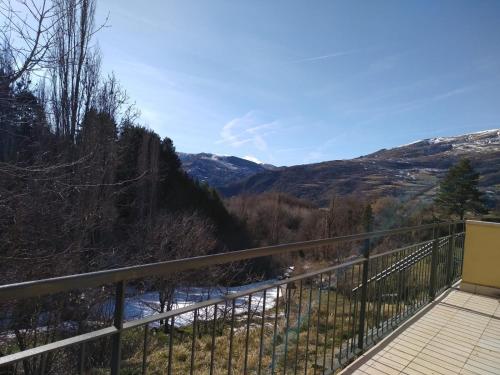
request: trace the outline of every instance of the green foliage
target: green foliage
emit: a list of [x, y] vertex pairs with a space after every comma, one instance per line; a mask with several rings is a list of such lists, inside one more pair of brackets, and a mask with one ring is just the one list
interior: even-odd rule
[[482, 198], [482, 193], [478, 190], [479, 174], [472, 167], [470, 160], [464, 159], [450, 169], [440, 184], [438, 193], [435, 202], [440, 209], [447, 215], [455, 215], [463, 219], [466, 212], [483, 213], [486, 211]]

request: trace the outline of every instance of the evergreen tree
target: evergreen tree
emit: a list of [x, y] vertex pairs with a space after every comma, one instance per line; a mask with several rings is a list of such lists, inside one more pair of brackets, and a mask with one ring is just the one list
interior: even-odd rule
[[462, 221], [466, 212], [470, 211], [483, 214], [486, 210], [482, 200], [482, 194], [478, 189], [479, 177], [479, 173], [474, 170], [469, 159], [462, 159], [459, 163], [451, 167], [439, 186], [439, 191], [435, 201], [438, 207], [447, 215], [458, 215]]

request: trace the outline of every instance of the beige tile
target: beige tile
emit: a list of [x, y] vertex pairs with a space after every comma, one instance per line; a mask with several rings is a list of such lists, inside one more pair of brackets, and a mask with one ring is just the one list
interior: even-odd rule
[[459, 291], [452, 291], [444, 300], [445, 304], [438, 304], [428, 311], [393, 339], [387, 343], [383, 350], [373, 355], [367, 363], [360, 368], [360, 374], [378, 374], [391, 375], [395, 374], [418, 375], [432, 374], [443, 375], [466, 374], [481, 375], [500, 375], [500, 319], [492, 318], [493, 314], [500, 316], [500, 301], [487, 297], [474, 295]]
[[381, 371], [370, 366], [364, 365], [361, 369], [363, 372], [369, 375], [389, 375]]
[[489, 359], [493, 361], [497, 361], [500, 362], [500, 353], [487, 349], [479, 347], [475, 347], [473, 351], [470, 356], [473, 357]]
[[438, 335], [428, 344], [434, 344], [448, 348], [456, 352], [470, 354], [475, 346], [467, 343], [462, 343], [457, 340], [452, 339], [454, 338], [442, 335]]
[[420, 352], [422, 348], [418, 347], [417, 347], [411, 343], [405, 342], [397, 342], [395, 346], [397, 349], [410, 355], [415, 356]]
[[450, 351], [445, 348], [439, 348], [429, 345], [423, 349], [421, 353], [430, 355], [435, 356], [444, 360], [448, 361], [452, 361], [452, 363], [460, 364], [461, 367], [467, 360], [467, 356], [462, 353], [455, 353]]
[[467, 370], [475, 373], [479, 375], [496, 375], [500, 374], [498, 372], [494, 372], [479, 368], [471, 364], [466, 363], [463, 368], [465, 370]]
[[378, 359], [377, 362], [378, 363], [389, 367], [395, 370], [397, 370], [398, 374], [407, 366], [398, 362], [390, 360], [390, 359], [382, 357], [383, 358]]
[[458, 373], [463, 366], [464, 362], [458, 362], [449, 357], [443, 356], [437, 356], [425, 353], [421, 353], [415, 358], [419, 358], [433, 365], [433, 366], [437, 366], [442, 367], [451, 371]]
[[459, 374], [464, 375], [481, 375], [477, 373], [469, 370], [467, 369], [462, 368]]
[[498, 372], [500, 368], [500, 362], [498, 361], [491, 361], [487, 359], [483, 358], [479, 358], [469, 357], [469, 358], [466, 363], [478, 368], [494, 372]]
[[407, 375], [424, 375], [426, 374], [412, 368], [407, 367], [403, 370], [402, 374]]
[[444, 375], [455, 375], [460, 371], [461, 367], [448, 365], [444, 367], [444, 363], [440, 361], [437, 361], [431, 357], [427, 356], [424, 357], [420, 355], [415, 358], [413, 362], [422, 366], [438, 372]]
[[403, 366], [403, 367], [408, 365], [413, 357], [414, 356], [408, 356], [405, 358], [401, 356], [401, 354], [405, 354], [395, 350], [392, 352], [386, 353], [382, 356], [378, 358], [378, 361], [384, 363], [385, 360], [390, 361], [399, 365]]
[[436, 375], [457, 375], [454, 373], [450, 373], [446, 371], [448, 370], [444, 370], [433, 368], [430, 364], [423, 362], [426, 365], [422, 365], [418, 360], [416, 361], [414, 360], [409, 364], [405, 370], [409, 369], [413, 369], [422, 372], [423, 374]]
[[479, 342], [477, 344], [478, 347], [484, 348], [494, 352], [500, 353], [500, 347], [491, 343], [490, 341], [484, 340], [479, 340]]
[[388, 365], [380, 362], [373, 362], [373, 363], [369, 365], [371, 367], [381, 371], [386, 374], [391, 375], [398, 375], [400, 374], [400, 370]]

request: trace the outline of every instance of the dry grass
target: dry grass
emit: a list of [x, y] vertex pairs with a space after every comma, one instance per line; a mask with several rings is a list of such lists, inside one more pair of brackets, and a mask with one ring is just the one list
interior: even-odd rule
[[[233, 336], [231, 366], [233, 374], [243, 374], [246, 364], [247, 374], [257, 374], [260, 366], [261, 374], [281, 373], [286, 365], [287, 371], [298, 372], [305, 374], [320, 374], [323, 368], [330, 368], [332, 361], [332, 350], [338, 353], [341, 342], [345, 348], [349, 339], [357, 334], [357, 322], [359, 310], [359, 301], [350, 300], [335, 292], [323, 290], [320, 294], [317, 288], [303, 291], [301, 304], [297, 294], [292, 297], [293, 301], [287, 323], [285, 312], [286, 307], [283, 302], [279, 306], [276, 335], [274, 329], [275, 309], [268, 311], [265, 316], [262, 340], [262, 357], [260, 361], [262, 322], [260, 316], [253, 316], [250, 322], [248, 332], [246, 314], [240, 315], [235, 321]], [[213, 352], [213, 375], [229, 374], [229, 357], [231, 329], [229, 322], [219, 322], [213, 348], [212, 349], [211, 323], [201, 322], [198, 327], [194, 347], [193, 374], [209, 375]], [[159, 331], [149, 335], [147, 366], [147, 374], [165, 374], [168, 368], [169, 346], [169, 334]], [[189, 374], [191, 370], [191, 351], [193, 343], [192, 329], [175, 331], [172, 349], [172, 374]], [[128, 333], [125, 339], [125, 347], [134, 348], [123, 365], [122, 374], [141, 374], [143, 347], [143, 330]], [[382, 314], [385, 318], [391, 314], [392, 306], [387, 303]], [[247, 356], [244, 350], [248, 347]]]

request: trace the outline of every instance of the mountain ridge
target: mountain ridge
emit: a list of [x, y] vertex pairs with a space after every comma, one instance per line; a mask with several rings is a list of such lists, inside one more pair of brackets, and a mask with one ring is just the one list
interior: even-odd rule
[[206, 183], [213, 187], [217, 188], [228, 185], [233, 182], [242, 180], [255, 174], [269, 170], [275, 170], [279, 168], [271, 164], [257, 163], [253, 161], [234, 156], [230, 156], [218, 155], [206, 152], [194, 154], [178, 152], [179, 159], [180, 159], [184, 170], [192, 177], [201, 182]]
[[336, 160], [292, 166], [272, 171], [261, 171], [242, 180], [218, 188], [221, 194], [227, 197], [242, 194], [257, 194], [269, 191], [285, 192], [300, 198], [309, 200], [319, 205], [326, 205], [333, 196], [338, 195], [359, 194], [367, 197], [394, 196], [405, 200], [418, 199], [425, 201], [431, 200], [435, 192], [439, 179], [443, 177], [449, 167], [462, 158], [470, 158], [475, 168], [481, 173], [480, 188], [487, 193], [490, 200], [500, 202], [500, 129], [492, 129], [479, 132], [460, 135], [452, 137], [437, 137], [416, 141], [409, 144], [387, 149], [382, 149], [369, 154], [352, 159]]

